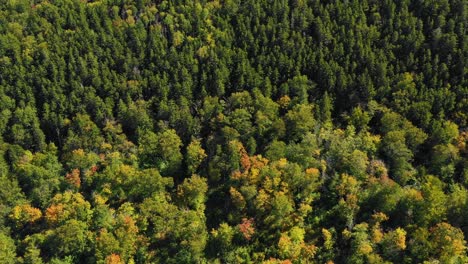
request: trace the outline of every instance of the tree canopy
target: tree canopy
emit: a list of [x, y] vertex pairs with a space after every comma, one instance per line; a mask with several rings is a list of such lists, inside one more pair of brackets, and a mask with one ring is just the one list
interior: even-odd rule
[[467, 2], [462, 0], [348, 1], [286, 0], [137, 0], [0, 0], [0, 263], [342, 263], [468, 263], [468, 161]]

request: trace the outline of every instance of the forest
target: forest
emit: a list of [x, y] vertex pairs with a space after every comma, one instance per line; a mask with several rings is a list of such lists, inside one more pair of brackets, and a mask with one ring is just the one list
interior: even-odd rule
[[0, 264], [63, 264], [88, 263], [107, 264], [260, 263], [267, 264], [332, 263], [468, 264], [468, 40], [468, 1], [462, 0], [9, 0], [0, 0]]

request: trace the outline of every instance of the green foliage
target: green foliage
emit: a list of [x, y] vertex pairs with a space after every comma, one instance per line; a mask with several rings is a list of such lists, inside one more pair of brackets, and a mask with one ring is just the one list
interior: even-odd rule
[[287, 138], [292, 141], [296, 140], [300, 140], [307, 132], [312, 132], [314, 128], [315, 124], [314, 116], [313, 111], [313, 105], [303, 105], [301, 104], [294, 106], [294, 108], [287, 112], [285, 116], [286, 122]]
[[198, 169], [204, 160], [207, 156], [204, 149], [203, 149], [201, 145], [200, 140], [192, 140], [190, 144], [187, 147], [185, 160], [187, 164], [187, 169], [189, 174], [195, 174]]
[[49, 201], [55, 192], [59, 190], [61, 179], [60, 175], [62, 171], [62, 167], [57, 158], [55, 150], [51, 149], [43, 153], [37, 153], [33, 154], [27, 150], [25, 153], [16, 165], [16, 171], [19, 182], [21, 185], [23, 190], [35, 205], [45, 206]]
[[15, 259], [16, 257], [16, 247], [13, 239], [7, 235], [3, 233], [0, 233], [0, 249], [1, 247], [0, 254], [0, 261], [5, 264], [16, 263]]
[[68, 0], [52, 1], [2, 0], [0, 6], [0, 263], [403, 263], [468, 263], [466, 242], [468, 235], [468, 111], [467, 88], [466, 1], [304, 1], [229, 0], [197, 1], [86, 1]]
[[78, 149], [83, 149], [87, 151], [92, 151], [97, 152], [104, 140], [102, 136], [100, 130], [95, 123], [91, 120], [89, 116], [85, 114], [78, 114], [71, 122], [71, 127], [69, 128], [68, 135], [64, 147], [68, 152]]
[[5, 217], [13, 207], [22, 203], [25, 201], [25, 196], [22, 192], [20, 187], [16, 179], [10, 179], [5, 176], [0, 176], [0, 180], [2, 183], [0, 189], [0, 211], [2, 218], [1, 222], [3, 226], [4, 224]]
[[142, 167], [147, 168], [153, 167], [159, 169], [163, 175], [177, 176], [175, 175], [180, 169], [183, 157], [180, 150], [182, 143], [175, 130], [171, 129], [167, 129], [156, 134], [149, 131], [142, 136], [139, 140], [140, 144], [140, 148], [139, 150], [141, 159], [140, 162]]
[[410, 163], [413, 157], [413, 153], [408, 149], [404, 135], [404, 132], [400, 131], [391, 131], [385, 135], [382, 141], [382, 150], [385, 157], [389, 160], [389, 164], [393, 175], [397, 182], [404, 185], [407, 181], [411, 179], [412, 175], [414, 174], [413, 169]]
[[23, 109], [19, 108], [15, 110], [10, 121], [9, 127], [9, 131], [7, 131], [7, 137], [11, 137], [10, 140], [11, 143], [20, 145], [25, 148], [30, 149], [37, 151], [42, 150], [45, 146], [45, 137], [40, 127], [35, 108], [27, 106]]
[[190, 210], [177, 208], [177, 206], [170, 204], [166, 197], [165, 198], [163, 193], [152, 196], [154, 197], [147, 199], [141, 204], [141, 216], [149, 226], [143, 228], [151, 246], [154, 250], [151, 255], [154, 255], [147, 261], [169, 261], [171, 254], [177, 254], [172, 261], [183, 261], [201, 259], [203, 251], [205, 247], [207, 236], [203, 214]]
[[57, 256], [73, 256], [77, 258], [86, 254], [89, 249], [89, 245], [91, 241], [91, 233], [87, 229], [86, 223], [73, 219], [68, 221], [51, 232], [49, 240], [46, 244], [46, 250], [51, 254]]
[[194, 174], [191, 178], [186, 178], [183, 183], [178, 186], [178, 197], [182, 200], [182, 204], [196, 211], [202, 212], [205, 210], [206, 194], [208, 187], [206, 181], [206, 179]]

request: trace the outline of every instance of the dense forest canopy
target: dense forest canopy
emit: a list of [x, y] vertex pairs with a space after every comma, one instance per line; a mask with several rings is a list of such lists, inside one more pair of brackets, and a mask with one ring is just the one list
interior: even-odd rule
[[57, 264], [92, 263], [467, 263], [468, 217], [468, 42], [466, 38], [468, 1], [460, 0], [288, 0], [98, 0], [0, 0], [0, 263]]

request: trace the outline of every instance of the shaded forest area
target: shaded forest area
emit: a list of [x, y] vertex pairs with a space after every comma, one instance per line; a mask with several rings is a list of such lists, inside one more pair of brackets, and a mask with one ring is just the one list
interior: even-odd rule
[[468, 73], [467, 0], [350, 0], [344, 1], [320, 0], [135, 0], [0, 0], [0, 263], [55, 264], [96, 263], [467, 263], [468, 215]]

